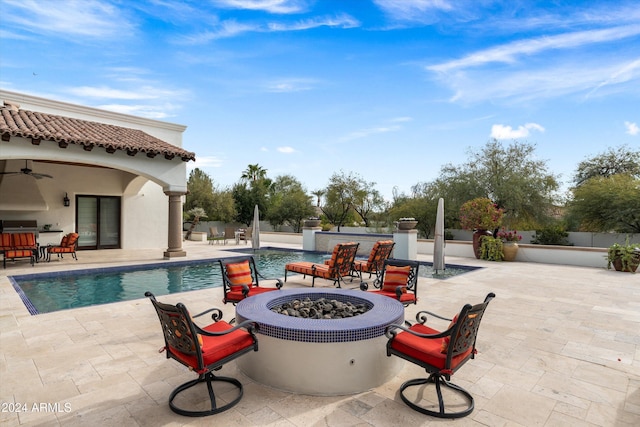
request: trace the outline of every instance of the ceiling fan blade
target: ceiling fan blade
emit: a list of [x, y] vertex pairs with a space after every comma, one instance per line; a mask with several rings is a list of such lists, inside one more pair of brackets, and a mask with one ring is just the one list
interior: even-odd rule
[[30, 175], [37, 179], [48, 178], [53, 178], [53, 176], [47, 174], [37, 173], [32, 173], [28, 175]]

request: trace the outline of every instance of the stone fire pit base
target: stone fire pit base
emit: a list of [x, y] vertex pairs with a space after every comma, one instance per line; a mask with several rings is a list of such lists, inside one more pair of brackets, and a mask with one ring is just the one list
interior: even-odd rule
[[[240, 302], [235, 309], [238, 322], [249, 319], [258, 322], [260, 329], [258, 333], [259, 350], [245, 355], [237, 360], [237, 366], [248, 377], [260, 383], [285, 391], [303, 394], [325, 396], [354, 394], [366, 391], [388, 382], [399, 372], [403, 365], [402, 359], [386, 356], [386, 339], [383, 331], [390, 323], [401, 324], [404, 320], [404, 307], [399, 302], [387, 297], [374, 295], [361, 291], [346, 290], [298, 289], [274, 291], [248, 298]], [[327, 320], [294, 318], [271, 312], [270, 308], [290, 298], [306, 298], [333, 298], [346, 302], [371, 304], [372, 309], [361, 315], [347, 319], [333, 319]]]

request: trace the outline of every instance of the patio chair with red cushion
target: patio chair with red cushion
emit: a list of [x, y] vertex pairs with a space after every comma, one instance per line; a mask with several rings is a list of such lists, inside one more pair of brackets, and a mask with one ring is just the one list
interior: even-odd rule
[[[425, 414], [441, 418], [460, 418], [468, 415], [474, 410], [474, 400], [470, 393], [461, 387], [449, 382], [452, 375], [469, 360], [474, 358], [476, 353], [476, 338], [483, 315], [489, 302], [496, 296], [490, 292], [482, 303], [475, 305], [466, 304], [452, 320], [427, 311], [421, 311], [416, 314], [417, 323], [409, 327], [394, 324], [387, 327], [386, 334], [389, 339], [387, 343], [387, 356], [397, 356], [424, 368], [429, 374], [428, 378], [419, 378], [406, 381], [400, 387], [400, 396], [404, 403], [413, 409]], [[428, 315], [451, 322], [445, 331], [440, 331], [426, 325]], [[430, 396], [425, 384], [434, 384], [437, 400]], [[446, 394], [449, 406], [445, 404], [442, 391], [442, 386], [452, 391]], [[407, 389], [416, 386], [413, 393], [408, 397]], [[430, 409], [437, 407], [438, 411]]]
[[385, 261], [390, 257], [395, 243], [393, 240], [383, 240], [375, 242], [367, 260], [354, 260], [354, 269], [362, 281], [362, 273], [369, 273], [369, 279], [374, 274], [379, 277]]
[[56, 246], [47, 246], [47, 261], [49, 262], [51, 259], [51, 254], [57, 254], [61, 258], [63, 258], [63, 254], [69, 253], [77, 262], [77, 257], [76, 252], [78, 240], [79, 236], [78, 233], [70, 233], [62, 237], [60, 245]]
[[[373, 283], [374, 290], [368, 292], [370, 292], [390, 297], [396, 299], [406, 307], [411, 304], [417, 304], [418, 299], [417, 294], [417, 283], [419, 266], [419, 262], [410, 260], [388, 259], [384, 261], [381, 273], [376, 278]], [[360, 290], [367, 291], [369, 287], [368, 283], [362, 282], [360, 285]]]
[[349, 242], [345, 243], [340, 243], [335, 246], [330, 259], [324, 263], [316, 263], [304, 261], [285, 264], [285, 283], [287, 279], [287, 271], [303, 274], [304, 279], [307, 275], [312, 277], [312, 287], [314, 287], [316, 277], [333, 281], [334, 285], [340, 288], [340, 283], [346, 277], [352, 274], [353, 265], [359, 244], [354, 242]]
[[[279, 279], [273, 278], [268, 278], [261, 275], [256, 266], [254, 258], [250, 256], [240, 258], [236, 257], [232, 259], [221, 259], [219, 262], [222, 274], [224, 293], [223, 302], [235, 304], [248, 297], [266, 292], [278, 290], [283, 286], [283, 282]], [[261, 286], [259, 280], [264, 280], [275, 281], [275, 287], [269, 287]]]
[[[213, 323], [202, 328], [195, 324], [186, 307], [181, 303], [174, 305], [158, 302], [152, 292], [146, 292], [145, 296], [150, 298], [160, 321], [164, 337], [165, 345], [161, 350], [166, 352], [166, 357], [173, 359], [198, 374], [198, 378], [187, 382], [174, 389], [169, 396], [169, 406], [172, 411], [181, 415], [196, 417], [212, 415], [225, 411], [238, 403], [243, 395], [243, 385], [235, 378], [214, 375], [214, 371], [221, 369], [223, 365], [249, 352], [258, 350], [258, 344], [255, 334], [256, 323], [249, 321], [233, 326], [222, 320], [222, 311], [214, 308], [193, 316], [194, 319], [212, 311]], [[201, 383], [205, 383], [208, 391], [208, 401], [199, 401], [193, 393], [178, 406], [173, 401], [180, 393]], [[214, 390], [214, 382], [223, 382], [232, 385], [237, 392], [234, 397], [228, 386], [221, 388], [220, 392], [224, 393], [224, 400], [217, 402]], [[185, 408], [185, 402], [192, 402], [191, 407]]]

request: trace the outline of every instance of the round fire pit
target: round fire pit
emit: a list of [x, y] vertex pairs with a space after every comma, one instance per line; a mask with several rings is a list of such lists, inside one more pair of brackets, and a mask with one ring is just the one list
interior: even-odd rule
[[[404, 323], [404, 307], [395, 299], [355, 290], [307, 289], [289, 289], [265, 293], [242, 300], [236, 307], [236, 321], [253, 320], [259, 324], [259, 350], [248, 354], [237, 360], [237, 365], [244, 374], [258, 382], [286, 391], [314, 395], [341, 395], [362, 392], [381, 385], [395, 376], [402, 366], [402, 359], [386, 357], [386, 339], [384, 332], [387, 325]], [[354, 317], [338, 319], [314, 319], [293, 317], [273, 312], [271, 308], [293, 300], [306, 298], [313, 300], [324, 298], [357, 305], [364, 304], [371, 308], [364, 313]]]

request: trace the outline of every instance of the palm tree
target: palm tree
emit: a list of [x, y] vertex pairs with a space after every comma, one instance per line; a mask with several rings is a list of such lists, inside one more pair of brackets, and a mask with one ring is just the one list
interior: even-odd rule
[[242, 172], [241, 179], [254, 182], [262, 179], [266, 178], [267, 170], [263, 168], [257, 164], [249, 164], [246, 170]]
[[317, 207], [320, 207], [321, 199], [321, 197], [325, 194], [325, 190], [317, 190], [310, 193], [317, 197]]

